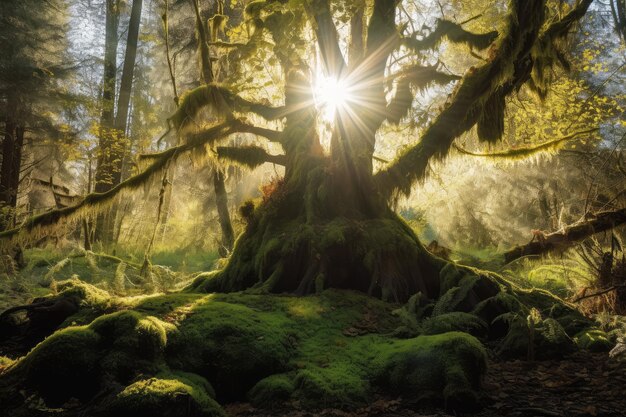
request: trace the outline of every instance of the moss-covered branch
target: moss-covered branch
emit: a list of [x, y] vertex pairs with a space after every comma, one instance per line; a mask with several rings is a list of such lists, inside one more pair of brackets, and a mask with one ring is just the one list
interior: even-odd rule
[[150, 165], [138, 174], [131, 177], [104, 193], [90, 193], [80, 202], [73, 206], [52, 210], [26, 220], [20, 227], [0, 233], [0, 244], [16, 238], [33, 239], [46, 232], [48, 228], [54, 227], [61, 222], [76, 219], [94, 211], [101, 211], [114, 201], [117, 196], [124, 192], [131, 192], [158, 177], [170, 162], [186, 152], [193, 150], [199, 147], [214, 143], [220, 139], [235, 133], [250, 133], [257, 132], [260, 128], [246, 124], [236, 119], [218, 125], [204, 131], [192, 137], [185, 143], [156, 154], [144, 155], [142, 159], [149, 161]]
[[176, 112], [168, 119], [175, 128], [179, 129], [189, 124], [202, 109], [208, 109], [219, 116], [223, 116], [224, 106], [220, 105], [223, 101], [228, 108], [238, 112], [245, 113], [250, 112], [261, 116], [267, 120], [274, 120], [286, 116], [288, 110], [283, 106], [275, 107], [268, 105], [250, 101], [234, 93], [227, 88], [223, 86], [215, 84], [205, 84], [190, 91], [184, 94], [180, 101], [180, 105]]
[[270, 154], [263, 148], [256, 146], [244, 146], [240, 147], [226, 146], [220, 146], [216, 148], [217, 155], [219, 159], [224, 159], [244, 166], [253, 169], [267, 162], [284, 166], [286, 163], [285, 155], [274, 155]]
[[465, 155], [495, 159], [500, 159], [519, 160], [528, 158], [540, 154], [553, 154], [560, 150], [568, 141], [577, 137], [583, 134], [589, 134], [597, 131], [599, 128], [593, 128], [573, 133], [532, 147], [524, 147], [506, 150], [501, 152], [485, 153], [471, 152], [455, 144], [454, 146], [456, 150]]
[[477, 49], [482, 49], [486, 48], [490, 45], [498, 38], [498, 31], [493, 31], [483, 34], [474, 33], [463, 29], [462, 25], [445, 19], [440, 19], [437, 23], [435, 29], [421, 39], [416, 39], [415, 35], [401, 39], [401, 44], [410, 49], [416, 52], [424, 51], [436, 48], [444, 39], [448, 39], [450, 42], [466, 44]]
[[414, 91], [421, 91], [434, 84], [444, 85], [462, 78], [459, 76], [438, 71], [436, 65], [428, 66], [415, 65], [407, 68], [394, 75], [396, 79], [395, 94], [387, 105], [387, 120], [392, 123], [398, 124], [402, 118], [406, 116], [412, 105], [414, 95]]
[[[500, 139], [503, 131], [503, 120], [505, 99], [508, 94], [517, 90], [530, 79], [533, 68], [532, 51], [537, 42], [543, 42], [546, 33], [551, 33], [554, 25], [562, 26], [560, 21], [549, 26], [544, 33], [540, 34], [545, 18], [545, 1], [537, 0], [528, 1], [516, 0], [512, 2], [512, 10], [508, 18], [507, 33], [498, 43], [492, 60], [477, 68], [471, 68], [461, 81], [451, 101], [424, 132], [419, 143], [408, 149], [389, 166], [377, 173], [375, 177], [380, 192], [386, 197], [390, 197], [399, 192], [408, 194], [413, 183], [424, 178], [429, 161], [434, 158], [443, 158], [448, 154], [455, 138], [478, 124], [479, 139], [493, 142]], [[575, 10], [564, 18], [570, 27], [576, 20], [568, 17], [573, 13], [577, 16], [583, 16], [592, 0], [582, 0], [576, 5]]]

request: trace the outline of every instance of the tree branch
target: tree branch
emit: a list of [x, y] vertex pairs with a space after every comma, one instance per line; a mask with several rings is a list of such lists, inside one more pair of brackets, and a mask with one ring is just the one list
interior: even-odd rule
[[235, 133], [254, 133], [259, 134], [265, 131], [270, 136], [279, 135], [279, 132], [271, 131], [246, 124], [236, 119], [234, 119], [213, 127], [188, 139], [184, 144], [171, 148], [157, 154], [143, 155], [142, 160], [150, 161], [150, 165], [140, 173], [129, 178], [108, 191], [101, 193], [91, 193], [85, 196], [81, 202], [73, 206], [52, 210], [37, 216], [27, 219], [20, 227], [5, 231], [0, 233], [0, 246], [18, 237], [29, 238], [35, 238], [45, 232], [47, 228], [53, 227], [62, 221], [79, 218], [93, 211], [98, 211], [103, 209], [113, 202], [114, 198], [124, 192], [130, 192], [144, 185], [160, 174], [167, 166], [169, 162], [175, 159], [184, 153], [209, 143], [213, 143], [220, 139]]
[[274, 155], [270, 154], [263, 148], [256, 146], [244, 146], [240, 147], [226, 146], [220, 146], [216, 148], [216, 152], [219, 159], [224, 159], [244, 166], [253, 169], [267, 162], [284, 166], [286, 163], [286, 155]]
[[462, 25], [445, 19], [439, 19], [434, 30], [420, 40], [416, 39], [415, 35], [408, 37], [401, 38], [401, 44], [415, 52], [419, 52], [436, 48], [445, 38], [451, 42], [456, 43], [463, 43], [478, 49], [485, 49], [497, 39], [498, 35], [498, 31], [493, 31], [483, 34], [479, 34], [468, 31], [462, 28]]
[[[412, 184], [425, 176], [429, 161], [434, 158], [444, 158], [448, 153], [454, 140], [477, 124], [479, 137], [492, 142], [499, 139], [503, 131], [504, 100], [507, 95], [517, 90], [530, 78], [533, 62], [531, 51], [536, 42], [545, 42], [544, 36], [547, 32], [552, 33], [555, 24], [558, 28], [558, 33], [564, 30], [561, 21], [552, 24], [541, 37], [539, 34], [545, 18], [544, 13], [545, 0], [514, 0], [512, 12], [509, 14], [507, 35], [499, 42], [492, 59], [478, 68], [471, 68], [461, 81], [450, 103], [424, 132], [419, 143], [407, 150], [390, 165], [374, 176], [382, 195], [388, 198], [400, 192], [409, 195]], [[567, 28], [576, 21], [570, 16], [582, 16], [593, 0], [581, 0], [572, 12], [562, 19], [568, 22]]]
[[242, 113], [251, 112], [259, 115], [268, 120], [275, 120], [287, 115], [287, 108], [283, 106], [274, 107], [267, 105], [250, 101], [239, 96], [223, 86], [214, 84], [205, 84], [190, 91], [184, 94], [180, 102], [180, 106], [172, 116], [168, 120], [172, 123], [175, 128], [180, 129], [188, 125], [191, 120], [193, 120], [200, 110], [204, 108], [209, 108], [219, 115], [225, 108], [220, 104], [225, 103], [228, 108]]
[[612, 229], [626, 223], [626, 208], [599, 213], [593, 219], [576, 224], [567, 227], [560, 231], [548, 234], [542, 233], [537, 241], [534, 240], [524, 245], [518, 246], [504, 253], [504, 259], [505, 263], [509, 263], [521, 257], [532, 255], [541, 255], [552, 251], [565, 249], [575, 244], [596, 233]]
[[315, 32], [323, 62], [327, 75], [332, 75], [339, 78], [347, 66], [339, 45], [337, 30], [333, 22], [328, 0], [313, 1], [308, 0], [304, 3], [308, 14], [312, 17]]

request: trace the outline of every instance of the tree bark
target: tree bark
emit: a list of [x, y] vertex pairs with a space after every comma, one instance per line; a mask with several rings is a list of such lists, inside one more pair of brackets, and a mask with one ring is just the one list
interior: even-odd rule
[[518, 246], [504, 253], [504, 259], [505, 263], [509, 263], [519, 258], [526, 256], [536, 256], [555, 251], [564, 250], [570, 247], [584, 239], [596, 233], [606, 231], [626, 223], [626, 208], [619, 210], [604, 212], [598, 214], [592, 219], [566, 227], [561, 231], [546, 234], [541, 232], [538, 233], [539, 239], [534, 239], [527, 244]]
[[[106, 0], [106, 9], [104, 65], [102, 100], [102, 110], [99, 133], [99, 147], [95, 177], [95, 192], [100, 193], [110, 190], [113, 185], [113, 170], [112, 161], [114, 157], [113, 147], [115, 142], [113, 131], [115, 120], [114, 112], [117, 63], [117, 49], [119, 41], [118, 33], [120, 0]], [[96, 217], [94, 239], [106, 243], [110, 242], [112, 235], [112, 223], [109, 216], [101, 214]]]

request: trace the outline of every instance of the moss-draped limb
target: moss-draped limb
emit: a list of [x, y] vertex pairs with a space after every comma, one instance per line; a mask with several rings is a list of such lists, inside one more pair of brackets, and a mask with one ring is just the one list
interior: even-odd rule
[[256, 146], [243, 146], [239, 147], [227, 146], [220, 146], [216, 148], [216, 152], [219, 159], [222, 159], [253, 169], [267, 162], [284, 166], [286, 163], [285, 155], [274, 155], [270, 154], [263, 148]]
[[392, 123], [398, 124], [402, 118], [406, 116], [412, 105], [414, 96], [413, 90], [421, 91], [433, 84], [444, 85], [462, 78], [459, 76], [438, 71], [436, 65], [430, 66], [414, 65], [403, 69], [391, 77], [396, 78], [395, 94], [387, 105], [387, 120]]
[[481, 157], [502, 160], [500, 159], [517, 160], [524, 159], [535, 156], [539, 154], [552, 154], [558, 151], [570, 140], [584, 134], [589, 134], [598, 131], [598, 128], [593, 128], [573, 133], [550, 141], [548, 141], [535, 146], [511, 149], [500, 152], [485, 153], [473, 152], [454, 144], [454, 148], [462, 154], [477, 157]]
[[[497, 52], [493, 59], [480, 67], [471, 69], [463, 78], [452, 100], [424, 132], [419, 143], [407, 150], [390, 165], [375, 175], [375, 180], [382, 195], [388, 198], [399, 192], [408, 194], [413, 183], [425, 176], [428, 163], [432, 158], [442, 158], [447, 155], [455, 139], [478, 123], [482, 124], [479, 129], [483, 134], [485, 140], [495, 140], [501, 132], [500, 118], [487, 117], [484, 113], [488, 111], [493, 114], [494, 96], [504, 98], [530, 79], [533, 62], [531, 54], [534, 45], [557, 24], [560, 29], [562, 21], [552, 23], [540, 37], [540, 30], [544, 22], [544, 0], [523, 1], [515, 0], [512, 5], [513, 9], [508, 18], [508, 33], [498, 44]], [[576, 20], [569, 17], [572, 13], [576, 16], [582, 16], [592, 1], [581, 0], [575, 8], [578, 12], [573, 11], [564, 18], [570, 27]], [[503, 100], [497, 100], [500, 107], [504, 105]]]
[[175, 128], [179, 129], [185, 126], [192, 121], [201, 109], [205, 108], [209, 108], [218, 115], [225, 110], [222, 104], [226, 104], [228, 108], [241, 113], [251, 112], [261, 116], [267, 120], [275, 120], [280, 118], [286, 116], [288, 110], [283, 106], [274, 107], [269, 105], [253, 102], [246, 99], [234, 93], [224, 86], [212, 83], [200, 86], [184, 94], [181, 99], [179, 109], [168, 119]]
[[[42, 234], [49, 228], [54, 227], [62, 221], [71, 221], [93, 211], [99, 211], [105, 209], [120, 193], [131, 192], [158, 177], [167, 166], [169, 162], [175, 159], [184, 153], [217, 141], [235, 133], [260, 133], [267, 130], [250, 125], [236, 119], [215, 126], [191, 137], [186, 143], [166, 150], [157, 154], [145, 155], [143, 159], [150, 161], [150, 165], [141, 172], [127, 179], [105, 193], [93, 193], [86, 195], [82, 201], [73, 206], [53, 210], [27, 219], [20, 227], [0, 233], [0, 244], [8, 244], [14, 239], [35, 239]], [[264, 133], [271, 137], [279, 136], [279, 132], [269, 131]]]
[[565, 227], [564, 229], [553, 233], [544, 233], [540, 239], [536, 240], [534, 239], [527, 244], [518, 246], [504, 253], [504, 262], [509, 263], [524, 256], [540, 255], [554, 251], [563, 250], [588, 237], [593, 235], [616, 227], [626, 223], [626, 208], [617, 210], [602, 212], [594, 215], [588, 220]]
[[462, 25], [445, 19], [439, 19], [434, 30], [419, 40], [414, 35], [410, 37], [405, 37], [401, 39], [401, 44], [411, 50], [418, 52], [436, 48], [445, 38], [451, 42], [456, 43], [462, 43], [478, 49], [484, 49], [493, 43], [498, 36], [498, 31], [493, 31], [482, 34], [474, 33], [463, 29]]

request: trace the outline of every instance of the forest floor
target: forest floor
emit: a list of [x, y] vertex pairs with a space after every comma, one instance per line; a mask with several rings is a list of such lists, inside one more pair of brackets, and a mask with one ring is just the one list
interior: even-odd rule
[[[484, 408], [476, 413], [455, 415], [465, 415], [477, 417], [498, 416], [533, 417], [567, 417], [574, 416], [609, 417], [626, 416], [626, 365], [610, 358], [607, 353], [594, 353], [580, 351], [561, 360], [539, 361], [490, 361], [484, 385]], [[451, 415], [440, 410], [417, 407], [401, 398], [379, 397], [369, 406], [353, 411], [326, 409], [314, 412], [300, 410], [297, 403], [293, 403], [287, 408], [282, 408], [270, 411], [257, 409], [246, 403], [232, 404], [224, 408], [230, 417], [442, 417]]]

